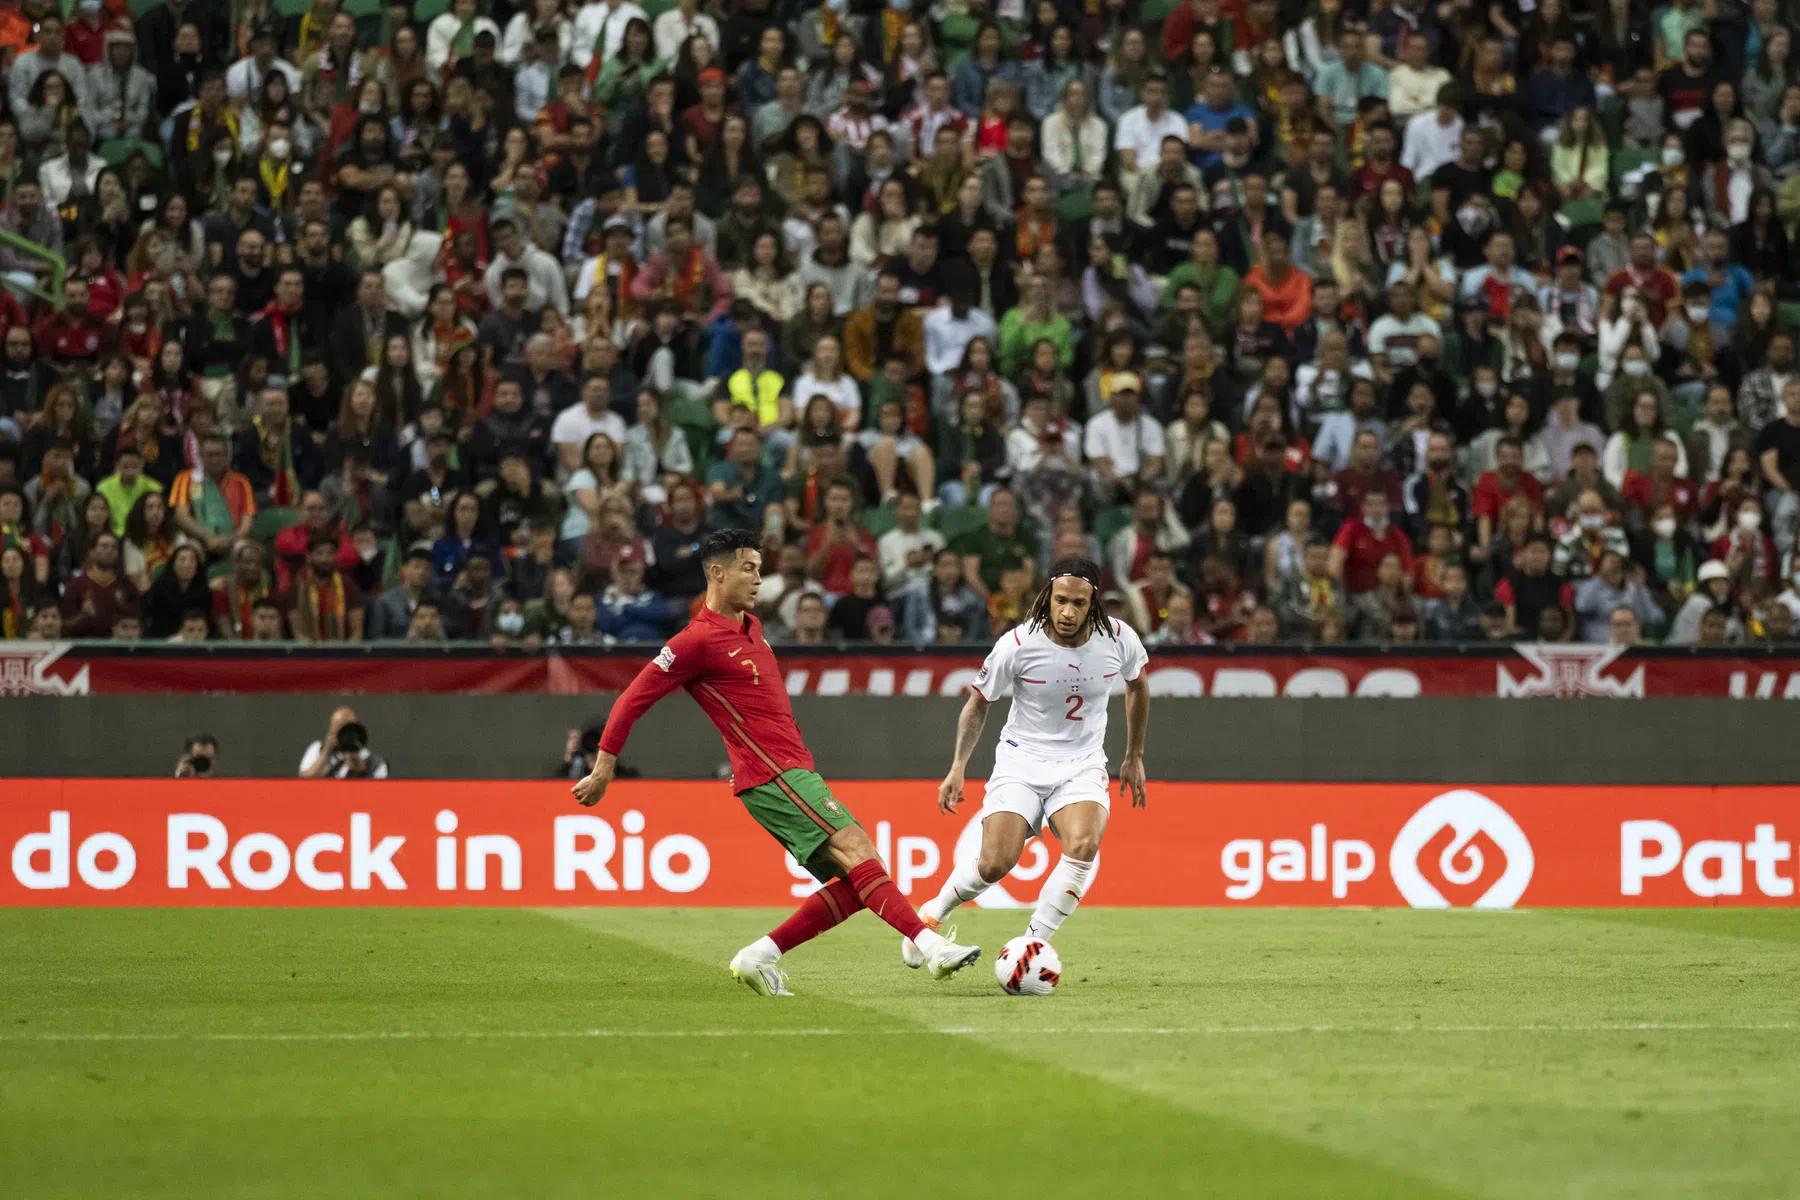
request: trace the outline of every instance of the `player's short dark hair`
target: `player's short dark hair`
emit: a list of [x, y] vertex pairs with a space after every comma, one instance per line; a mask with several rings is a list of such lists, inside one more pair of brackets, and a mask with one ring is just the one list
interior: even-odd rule
[[761, 535], [753, 530], [732, 528], [717, 531], [711, 534], [702, 542], [700, 550], [700, 562], [703, 570], [714, 561], [734, 559], [739, 550], [761, 550]]

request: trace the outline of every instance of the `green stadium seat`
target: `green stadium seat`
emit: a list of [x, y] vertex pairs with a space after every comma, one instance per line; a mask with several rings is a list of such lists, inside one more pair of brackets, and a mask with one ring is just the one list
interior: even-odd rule
[[888, 504], [864, 509], [860, 516], [860, 523], [863, 529], [873, 537], [879, 538], [894, 528], [897, 521], [894, 505]]
[[417, 0], [414, 7], [414, 21], [421, 27], [427, 26], [433, 20], [450, 9], [450, 0]]
[[1659, 158], [1659, 150], [1654, 148], [1621, 148], [1611, 153], [1609, 167], [1612, 189], [1616, 192], [1623, 177], [1627, 174]]
[[160, 171], [164, 161], [163, 148], [154, 141], [127, 139], [110, 139], [100, 143], [97, 152], [109, 166], [122, 166], [135, 153], [141, 150], [153, 170]]
[[1800, 328], [1800, 301], [1783, 301], [1778, 304], [1782, 324], [1789, 328]]
[[1096, 514], [1093, 527], [1094, 536], [1103, 549], [1115, 534], [1131, 524], [1133, 519], [1133, 511], [1131, 507], [1122, 505], [1103, 508]]
[[300, 519], [299, 510], [285, 507], [271, 507], [258, 511], [253, 517], [249, 536], [264, 544], [266, 548], [271, 547], [276, 536], [284, 529], [297, 523]]
[[1566, 223], [1566, 228], [1572, 231], [1599, 225], [1604, 212], [1605, 201], [1603, 197], [1589, 195], [1577, 200], [1569, 201], [1561, 207], [1560, 214]]
[[957, 507], [941, 506], [935, 514], [933, 523], [948, 543], [954, 543], [959, 537], [982, 528], [987, 520], [987, 509], [974, 505]]
[[711, 430], [714, 426], [712, 408], [705, 399], [687, 390], [675, 388], [667, 396], [667, 417], [672, 424]]

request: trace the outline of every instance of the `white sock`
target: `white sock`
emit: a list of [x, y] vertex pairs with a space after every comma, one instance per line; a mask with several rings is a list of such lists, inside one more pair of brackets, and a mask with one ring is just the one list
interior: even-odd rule
[[922, 953], [928, 957], [936, 953], [947, 941], [942, 935], [926, 927], [913, 941], [914, 946]]
[[1095, 862], [1075, 860], [1064, 854], [1046, 880], [1027, 931], [1027, 936], [1049, 941], [1071, 913], [1075, 910], [1087, 888], [1095, 866]]
[[771, 937], [765, 935], [748, 947], [746, 952], [757, 958], [772, 962], [782, 957], [782, 953]]
[[970, 862], [955, 867], [938, 895], [920, 908], [921, 915], [940, 921], [959, 905], [973, 901], [991, 886], [979, 873], [976, 863]]

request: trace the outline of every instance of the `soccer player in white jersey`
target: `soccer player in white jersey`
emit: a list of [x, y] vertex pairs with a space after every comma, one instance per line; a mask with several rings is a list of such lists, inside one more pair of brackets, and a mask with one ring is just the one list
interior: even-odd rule
[[[953, 814], [963, 797], [966, 768], [992, 703], [1009, 695], [1013, 702], [1000, 737], [982, 811], [982, 844], [978, 862], [956, 864], [940, 894], [919, 908], [921, 919], [935, 931], [953, 908], [973, 900], [1014, 868], [1029, 838], [1047, 825], [1061, 843], [1062, 855], [1046, 879], [1026, 934], [1050, 941], [1089, 887], [1110, 809], [1105, 744], [1108, 697], [1117, 679], [1125, 681], [1126, 746], [1120, 769], [1121, 795], [1130, 792], [1134, 808], [1146, 805], [1144, 751], [1149, 709], [1146, 651], [1136, 632], [1100, 610], [1100, 567], [1085, 558], [1058, 559], [1025, 620], [998, 640], [974, 683], [958, 723], [953, 763], [938, 792], [939, 811]], [[902, 959], [916, 968], [925, 958], [903, 938]]]

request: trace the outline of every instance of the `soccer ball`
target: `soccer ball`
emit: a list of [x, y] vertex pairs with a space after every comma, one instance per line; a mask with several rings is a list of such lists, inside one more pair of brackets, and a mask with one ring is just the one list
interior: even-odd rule
[[1061, 967], [1059, 956], [1049, 942], [1023, 935], [1005, 943], [995, 961], [995, 973], [1001, 988], [1010, 995], [1046, 996], [1050, 994], [1059, 982]]

